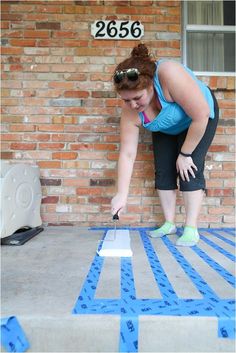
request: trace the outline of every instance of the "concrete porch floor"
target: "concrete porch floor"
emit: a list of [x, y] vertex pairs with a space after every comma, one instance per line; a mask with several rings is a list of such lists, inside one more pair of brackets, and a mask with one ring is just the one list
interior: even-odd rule
[[1, 251], [2, 268], [1, 273], [2, 286], [1, 317], [16, 316], [20, 323], [30, 343], [30, 352], [187, 352], [235, 352], [235, 343], [233, 329], [234, 314], [235, 282], [234, 252], [235, 238], [233, 229], [200, 229], [201, 239], [198, 245], [192, 248], [181, 248], [174, 246], [179, 233], [160, 239], [151, 239], [147, 236], [148, 228], [129, 228], [133, 253], [133, 258], [103, 258], [96, 255], [98, 245], [108, 228], [89, 229], [73, 227], [46, 227], [43, 232], [21, 246], [2, 246]]

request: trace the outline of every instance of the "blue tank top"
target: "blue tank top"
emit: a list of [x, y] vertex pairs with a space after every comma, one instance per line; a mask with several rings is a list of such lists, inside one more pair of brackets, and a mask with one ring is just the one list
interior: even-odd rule
[[[164, 59], [157, 62], [156, 65], [157, 66], [156, 73], [154, 77], [154, 87], [156, 91], [162, 108], [158, 115], [151, 122], [147, 122], [143, 113], [141, 111], [139, 114], [143, 127], [150, 131], [159, 131], [168, 134], [174, 135], [178, 134], [187, 129], [190, 125], [192, 120], [185, 112], [180, 105], [175, 102], [168, 102], [164, 96], [159, 80], [158, 75], [158, 70], [159, 64], [165, 60]], [[197, 83], [206, 100], [208, 103], [210, 110], [210, 118], [214, 119], [214, 102], [210, 90], [201, 80], [197, 79], [193, 72], [188, 68], [183, 65], [185, 69]]]

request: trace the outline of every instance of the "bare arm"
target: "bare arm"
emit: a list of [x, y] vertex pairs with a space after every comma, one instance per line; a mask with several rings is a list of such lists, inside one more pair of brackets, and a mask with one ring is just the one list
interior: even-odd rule
[[121, 136], [120, 143], [120, 151], [118, 163], [118, 176], [117, 193], [112, 200], [112, 213], [114, 214], [120, 209], [124, 208], [126, 204], [129, 190], [129, 187], [133, 170], [133, 167], [137, 152], [139, 133], [139, 129], [136, 124], [137, 118], [136, 119], [137, 113], [125, 108], [122, 113], [120, 127], [120, 132]]
[[160, 65], [160, 69], [159, 73], [161, 82], [163, 89], [167, 94], [167, 100], [169, 98], [180, 105], [186, 113], [192, 120], [189, 130], [182, 148], [182, 151], [186, 153], [192, 153], [200, 141], [205, 131], [210, 113], [210, 110], [207, 102], [200, 89], [195, 81], [183, 67], [177, 63], [171, 62], [165, 62]]
[[[182, 147], [181, 151], [185, 153], [190, 154], [194, 151], [204, 134], [209, 119], [210, 111], [208, 104], [198, 85], [185, 69], [177, 63], [169, 62], [165, 62], [160, 65], [160, 72], [159, 70], [160, 79], [166, 98], [179, 104], [186, 113], [192, 120], [185, 140]], [[194, 176], [194, 172], [193, 169], [196, 169], [191, 157], [184, 157], [179, 155], [177, 162], [177, 169], [183, 179], [189, 180], [188, 172]]]

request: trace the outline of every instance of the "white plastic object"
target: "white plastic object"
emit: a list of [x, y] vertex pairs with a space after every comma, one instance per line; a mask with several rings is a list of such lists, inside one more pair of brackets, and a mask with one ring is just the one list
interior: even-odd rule
[[42, 221], [40, 215], [40, 208], [42, 196], [39, 176], [40, 174], [38, 166], [25, 164], [12, 164], [7, 161], [1, 161], [0, 176], [0, 213], [1, 217], [0, 236], [3, 238], [11, 235], [16, 231], [24, 227], [29, 227], [33, 228], [42, 225]]
[[[130, 244], [130, 237], [129, 230], [125, 230], [121, 229], [119, 230], [108, 230], [103, 241], [101, 249], [97, 251], [98, 255], [104, 257], [132, 257], [132, 252]], [[114, 237], [114, 232], [116, 232], [115, 236]]]

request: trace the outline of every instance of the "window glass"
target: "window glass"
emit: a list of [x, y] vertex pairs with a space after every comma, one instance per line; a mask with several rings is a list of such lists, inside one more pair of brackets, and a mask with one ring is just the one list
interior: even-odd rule
[[[186, 1], [187, 5], [187, 25], [193, 25], [191, 31], [186, 30], [186, 43], [187, 65], [195, 71], [226, 72], [235, 72], [235, 32], [228, 32], [224, 26], [235, 26], [235, 1]], [[198, 30], [199, 25], [216, 26], [222, 26], [213, 28], [209, 31]]]
[[209, 25], [223, 25], [223, 1], [189, 1], [187, 2], [188, 6], [188, 24]]
[[195, 71], [203, 71], [234, 72], [235, 70], [234, 60], [235, 54], [235, 35], [228, 33], [223, 34], [215, 33], [199, 33], [196, 32], [192, 33], [187, 33], [187, 48], [188, 66]]

